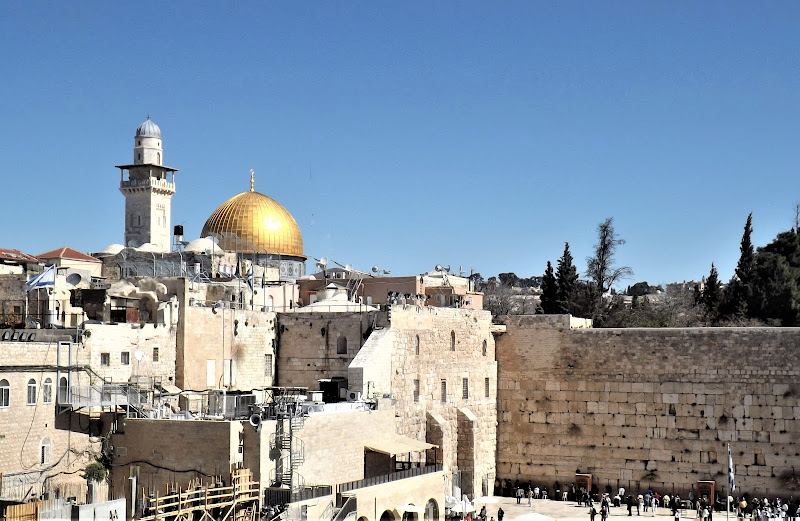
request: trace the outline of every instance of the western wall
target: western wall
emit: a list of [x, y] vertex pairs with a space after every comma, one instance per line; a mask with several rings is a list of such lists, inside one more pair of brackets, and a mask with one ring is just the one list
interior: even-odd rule
[[498, 369], [498, 414], [497, 477], [533, 481], [540, 484], [573, 483], [575, 472], [590, 473], [600, 492], [623, 485], [629, 491], [653, 490], [685, 495], [698, 480], [715, 480], [718, 493], [727, 489], [727, 443], [731, 445], [738, 491], [773, 496], [794, 494], [800, 464], [800, 328], [571, 329], [568, 315], [500, 317], [507, 330], [496, 338]]

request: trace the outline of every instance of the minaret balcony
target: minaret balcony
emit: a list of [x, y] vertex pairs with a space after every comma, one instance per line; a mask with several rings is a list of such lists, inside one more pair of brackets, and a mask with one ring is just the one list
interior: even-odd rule
[[131, 192], [141, 190], [154, 191], [171, 195], [175, 193], [175, 182], [170, 182], [164, 179], [148, 178], [146, 179], [124, 180], [120, 182], [120, 190], [124, 192]]

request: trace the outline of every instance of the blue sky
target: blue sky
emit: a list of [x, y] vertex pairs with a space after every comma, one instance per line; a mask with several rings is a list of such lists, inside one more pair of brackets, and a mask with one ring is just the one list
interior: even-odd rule
[[324, 256], [365, 269], [376, 264], [397, 274], [417, 274], [441, 263], [491, 275], [510, 270], [521, 276], [542, 275], [547, 260], [555, 261], [569, 240], [580, 272], [593, 248], [596, 224], [611, 216], [625, 243], [617, 260], [635, 270], [634, 281], [659, 283], [703, 277], [715, 261], [724, 280], [732, 276], [746, 214], [754, 212], [754, 243], [760, 246], [793, 225], [795, 203], [799, 200], [797, 128], [800, 117], [800, 5], [796, 2], [522, 2], [269, 2], [3, 3], [0, 7], [0, 90], [3, 214], [0, 245], [35, 254], [64, 245], [91, 252], [123, 239], [123, 202], [114, 165], [130, 161], [135, 128], [149, 115], [162, 128], [165, 163], [179, 169], [172, 222], [185, 225], [187, 238], [197, 237], [208, 215], [224, 200], [249, 188], [249, 169], [256, 170], [256, 189], [282, 203], [298, 220], [309, 257]]

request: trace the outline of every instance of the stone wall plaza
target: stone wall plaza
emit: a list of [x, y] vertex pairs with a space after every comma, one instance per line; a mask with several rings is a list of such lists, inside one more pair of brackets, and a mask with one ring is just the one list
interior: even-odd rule
[[770, 495], [792, 495], [785, 481], [800, 468], [800, 328], [588, 329], [570, 329], [568, 315], [502, 317], [508, 331], [497, 338], [498, 382], [498, 414], [497, 477], [530, 480], [544, 484], [573, 482], [575, 471], [592, 473], [601, 491], [619, 484], [634, 492], [648, 489], [685, 494], [697, 480], [715, 480], [719, 491], [727, 490], [727, 443], [731, 445], [738, 491]]

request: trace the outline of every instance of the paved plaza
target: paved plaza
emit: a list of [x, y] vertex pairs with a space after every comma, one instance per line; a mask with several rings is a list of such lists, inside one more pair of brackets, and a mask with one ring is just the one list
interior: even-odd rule
[[[574, 501], [532, 500], [532, 505], [528, 507], [528, 501], [525, 497], [518, 506], [515, 498], [509, 497], [492, 496], [491, 500], [497, 501], [486, 503], [476, 502], [475, 507], [478, 512], [485, 503], [488, 517], [498, 521], [497, 512], [501, 506], [505, 513], [504, 521], [589, 521], [589, 507], [579, 506]], [[657, 508], [655, 517], [651, 511], [643, 512], [638, 517], [634, 506], [632, 519], [650, 519], [654, 517], [662, 521], [672, 521], [671, 511], [667, 508]], [[628, 517], [626, 506], [610, 508], [610, 517]], [[694, 510], [681, 510], [681, 518], [686, 519], [692, 519], [696, 517]], [[602, 520], [599, 513], [600, 507], [599, 503], [594, 503], [598, 511], [596, 521]], [[717, 519], [723, 520], [724, 513], [714, 513]]]

